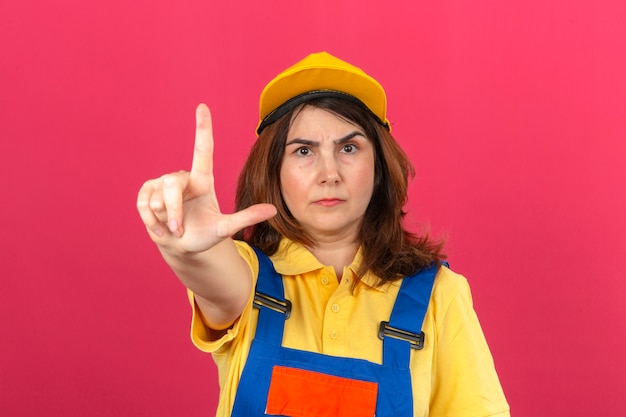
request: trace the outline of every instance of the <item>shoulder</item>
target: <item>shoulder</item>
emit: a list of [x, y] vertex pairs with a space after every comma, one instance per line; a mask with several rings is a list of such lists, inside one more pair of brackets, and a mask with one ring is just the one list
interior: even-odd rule
[[456, 293], [468, 289], [469, 285], [467, 279], [462, 275], [450, 269], [449, 267], [442, 265], [438, 270], [436, 276], [433, 289], [433, 292], [448, 293]]
[[255, 250], [251, 245], [244, 241], [236, 240], [234, 242], [241, 257], [248, 265], [252, 273], [253, 280], [255, 283], [259, 272], [259, 259], [257, 254]]
[[248, 261], [251, 261], [256, 259], [257, 257], [255, 252], [253, 248], [247, 242], [238, 240], [234, 240], [234, 242], [240, 255], [241, 256]]
[[472, 310], [473, 305], [470, 287], [467, 279], [462, 275], [453, 271], [445, 266], [441, 266], [438, 271], [435, 280], [431, 297], [431, 304], [432, 312], [436, 320], [442, 319], [449, 313], [451, 309], [460, 314], [467, 314]]

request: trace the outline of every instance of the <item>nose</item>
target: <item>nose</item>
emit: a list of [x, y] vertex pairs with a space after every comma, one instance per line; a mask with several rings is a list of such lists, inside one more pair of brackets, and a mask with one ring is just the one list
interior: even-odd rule
[[325, 156], [318, 159], [319, 169], [319, 184], [334, 184], [339, 182], [341, 178], [339, 170], [339, 163], [334, 156]]

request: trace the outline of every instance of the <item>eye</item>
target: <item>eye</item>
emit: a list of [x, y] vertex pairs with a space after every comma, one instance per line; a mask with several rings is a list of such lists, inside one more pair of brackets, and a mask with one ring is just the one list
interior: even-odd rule
[[354, 144], [346, 144], [342, 146], [341, 151], [341, 152], [346, 153], [355, 153], [358, 149], [358, 147]]
[[307, 147], [300, 147], [295, 150], [295, 154], [299, 156], [306, 156], [310, 155], [311, 152], [309, 148]]

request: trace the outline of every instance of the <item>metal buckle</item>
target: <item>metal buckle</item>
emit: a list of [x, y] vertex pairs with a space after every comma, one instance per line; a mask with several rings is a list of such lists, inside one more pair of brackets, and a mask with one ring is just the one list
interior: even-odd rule
[[381, 321], [378, 335], [381, 340], [386, 336], [408, 341], [413, 349], [421, 350], [424, 346], [425, 335], [423, 331], [418, 334], [412, 333], [396, 328], [389, 326], [389, 322], [385, 321]]
[[284, 313], [286, 319], [290, 317], [292, 306], [291, 302], [288, 300], [279, 300], [261, 293], [256, 292], [254, 298], [254, 307], [258, 308], [262, 307], [266, 307], [278, 312]]

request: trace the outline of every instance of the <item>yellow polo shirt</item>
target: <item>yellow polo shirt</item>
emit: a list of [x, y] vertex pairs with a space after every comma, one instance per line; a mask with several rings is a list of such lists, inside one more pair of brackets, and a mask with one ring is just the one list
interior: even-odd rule
[[[428, 310], [424, 322], [425, 344], [422, 350], [411, 350], [411, 370], [415, 417], [468, 417], [509, 416], [509, 409], [495, 370], [494, 363], [472, 305], [471, 293], [466, 279], [442, 266], [436, 277]], [[302, 245], [283, 239], [277, 253], [271, 257], [274, 267], [284, 278], [285, 297], [293, 302], [291, 316], [285, 323], [283, 346], [335, 356], [363, 359], [380, 364], [382, 360], [382, 342], [378, 337], [378, 328], [380, 321], [389, 319], [401, 282], [397, 281], [378, 288], [372, 286], [377, 279], [367, 273], [352, 293], [351, 286], [361, 261], [361, 251], [358, 252], [352, 264], [344, 268], [343, 279], [339, 283], [333, 267], [323, 265]], [[230, 416], [238, 384], [254, 334], [258, 313], [252, 306], [253, 294], [241, 316], [223, 337], [213, 341], [190, 292], [189, 296], [193, 309], [191, 335], [193, 342], [200, 350], [211, 353], [218, 369], [220, 393], [217, 416]], [[249, 263], [255, 281], [258, 274], [258, 261], [253, 249], [243, 242], [236, 242], [241, 256]]]

